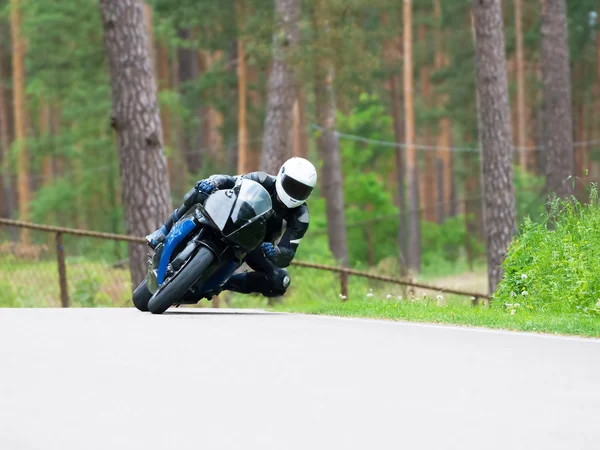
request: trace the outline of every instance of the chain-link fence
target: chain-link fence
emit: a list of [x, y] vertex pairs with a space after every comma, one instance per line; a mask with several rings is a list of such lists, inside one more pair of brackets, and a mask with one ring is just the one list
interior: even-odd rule
[[[127, 256], [127, 244], [145, 245], [143, 238], [34, 224], [6, 219], [0, 219], [2, 230], [0, 242], [0, 307], [57, 307], [77, 306], [81, 307], [104, 306], [120, 307], [131, 306], [132, 287]], [[368, 286], [381, 288], [382, 284], [398, 286], [404, 292], [408, 289], [416, 289], [438, 293], [442, 292], [470, 298], [473, 303], [488, 298], [483, 294], [427, 285], [410, 280], [350, 269], [299, 261], [294, 263], [290, 271], [297, 285], [305, 286], [305, 291], [298, 293], [305, 296], [315, 293], [337, 299], [346, 300], [353, 289], [357, 292], [360, 280]], [[220, 307], [220, 298], [214, 298], [213, 306]], [[230, 306], [230, 298], [226, 295], [221, 299]], [[387, 292], [398, 292], [390, 287]]]

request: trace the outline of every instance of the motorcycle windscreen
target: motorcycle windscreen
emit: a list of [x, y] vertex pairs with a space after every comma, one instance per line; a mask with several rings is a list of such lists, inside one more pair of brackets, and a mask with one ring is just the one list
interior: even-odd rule
[[211, 195], [206, 201], [204, 205], [204, 210], [219, 230], [223, 231], [223, 230], [226, 225], [233, 207], [236, 201], [235, 190], [220, 190]]
[[232, 189], [219, 191], [211, 195], [207, 200], [204, 207], [206, 213], [226, 238], [243, 248], [252, 249], [259, 245], [264, 237], [265, 227], [265, 220], [272, 212], [272, 204], [270, 196], [263, 186], [251, 180], [241, 179]]

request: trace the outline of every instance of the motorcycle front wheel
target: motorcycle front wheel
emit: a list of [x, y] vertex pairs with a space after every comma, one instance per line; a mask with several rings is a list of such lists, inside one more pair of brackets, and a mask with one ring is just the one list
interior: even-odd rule
[[198, 252], [164, 288], [160, 289], [148, 302], [148, 310], [154, 314], [161, 314], [183, 297], [188, 290], [200, 279], [204, 273], [215, 261], [215, 257], [211, 250], [203, 246]]
[[134, 306], [139, 310], [143, 312], [149, 311], [148, 306], [149, 301], [152, 297], [152, 293], [148, 290], [147, 285], [147, 279], [144, 279], [138, 286], [134, 291], [132, 298]]

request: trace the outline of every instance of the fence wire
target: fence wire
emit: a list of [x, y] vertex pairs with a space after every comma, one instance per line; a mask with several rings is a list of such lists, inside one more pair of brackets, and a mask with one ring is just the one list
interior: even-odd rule
[[[35, 224], [0, 218], [2, 229], [0, 236], [0, 307], [55, 307], [66, 306], [89, 307], [122, 307], [131, 306], [132, 285], [127, 256], [127, 242], [145, 246], [144, 238]], [[486, 295], [425, 284], [381, 274], [296, 260], [291, 269], [292, 276], [296, 278], [296, 284], [314, 282], [314, 278], [307, 270], [317, 270], [330, 273], [332, 277], [323, 277], [318, 288], [329, 297], [347, 299], [349, 279], [367, 279], [372, 287], [383, 283], [407, 288], [415, 288], [429, 292], [444, 293], [468, 297], [475, 303], [480, 299], [487, 299]], [[30, 243], [16, 242], [15, 237], [24, 230], [28, 230]], [[224, 302], [230, 304], [228, 295], [223, 297]], [[219, 299], [215, 299], [214, 306], [219, 306]], [[397, 292], [390, 288], [388, 292]]]

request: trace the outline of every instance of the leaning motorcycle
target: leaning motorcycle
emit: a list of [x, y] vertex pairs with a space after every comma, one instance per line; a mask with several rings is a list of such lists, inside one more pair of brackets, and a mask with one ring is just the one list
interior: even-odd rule
[[148, 275], [133, 292], [133, 302], [137, 309], [160, 315], [173, 305], [194, 304], [205, 298], [212, 298], [213, 293], [219, 290], [241, 265], [246, 254], [261, 244], [265, 236], [267, 219], [273, 214], [271, 197], [263, 186], [251, 180], [239, 179], [232, 189], [216, 191], [203, 202], [193, 205], [188, 211], [174, 226], [163, 242], [158, 245], [148, 262]]

